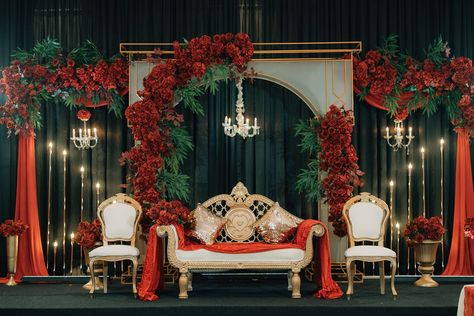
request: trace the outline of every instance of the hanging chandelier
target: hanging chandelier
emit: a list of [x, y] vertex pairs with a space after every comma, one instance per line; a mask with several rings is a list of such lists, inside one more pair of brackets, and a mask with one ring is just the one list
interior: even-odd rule
[[224, 131], [225, 135], [232, 137], [239, 135], [244, 139], [248, 138], [253, 137], [259, 134], [259, 130], [260, 128], [257, 124], [257, 117], [254, 118], [254, 124], [250, 126], [249, 118], [245, 119], [244, 115], [245, 109], [243, 98], [243, 91], [242, 82], [243, 81], [239, 80], [236, 85], [238, 91], [237, 100], [235, 105], [236, 111], [236, 124], [233, 125], [232, 118], [226, 116], [224, 121], [222, 124]]
[[[386, 127], [386, 134], [383, 139], [386, 139], [388, 144], [394, 151], [398, 151], [398, 149], [403, 148], [407, 148], [408, 151], [408, 147], [411, 143], [411, 141], [415, 138], [412, 134], [412, 127], [409, 127], [408, 131], [408, 135], [404, 135], [404, 128], [403, 121], [401, 120], [394, 120], [395, 125], [394, 130], [395, 134], [392, 136], [390, 133], [389, 127]], [[405, 137], [407, 140], [404, 142]], [[391, 141], [392, 138], [395, 141]]]
[[81, 149], [92, 149], [98, 144], [97, 129], [93, 127], [93, 135], [90, 128], [87, 128], [87, 122], [91, 116], [90, 112], [86, 110], [80, 110], [77, 114], [77, 118], [83, 122], [83, 128], [79, 128], [78, 136], [76, 136], [76, 131], [74, 128], [72, 131], [72, 136], [70, 139], [74, 144], [76, 148]]

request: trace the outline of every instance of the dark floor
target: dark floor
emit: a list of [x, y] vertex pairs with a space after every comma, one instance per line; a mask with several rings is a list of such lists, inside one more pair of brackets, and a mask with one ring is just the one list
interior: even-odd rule
[[[82, 315], [141, 315], [218, 315], [222, 316], [233, 315], [292, 315], [296, 316], [309, 315], [381, 315], [385, 316], [392, 315], [455, 315], [460, 291], [463, 285], [461, 282], [441, 281], [439, 287], [430, 289], [414, 287], [410, 281], [397, 280], [398, 299], [394, 301], [391, 296], [388, 280], [386, 285], [388, 292], [383, 296], [379, 294], [379, 280], [366, 280], [364, 284], [355, 286], [355, 293], [349, 302], [345, 298], [334, 300], [326, 300], [316, 299], [311, 296], [313, 285], [305, 282], [302, 286], [302, 299], [296, 300], [290, 298], [290, 293], [286, 289], [286, 280], [282, 278], [271, 278], [253, 279], [249, 277], [229, 280], [233, 277], [206, 278], [195, 278], [194, 291], [189, 293], [189, 300], [177, 300], [177, 285], [171, 285], [160, 293], [160, 300], [153, 302], [143, 302], [134, 299], [131, 290], [131, 286], [121, 286], [118, 281], [112, 282], [108, 295], [98, 292], [92, 300], [79, 284], [24, 284], [14, 287], [0, 286], [0, 315]], [[464, 283], [473, 283], [471, 279]], [[342, 285], [344, 292], [347, 285]]]

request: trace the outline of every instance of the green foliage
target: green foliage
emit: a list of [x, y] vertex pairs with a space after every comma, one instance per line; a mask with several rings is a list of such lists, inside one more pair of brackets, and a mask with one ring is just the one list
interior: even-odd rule
[[305, 196], [308, 200], [316, 202], [320, 199], [323, 193], [323, 188], [319, 179], [319, 174], [320, 170], [319, 165], [319, 155], [322, 149], [319, 138], [317, 134], [317, 130], [319, 127], [319, 120], [313, 119], [307, 123], [301, 120], [295, 125], [295, 135], [301, 139], [299, 146], [302, 153], [308, 154], [309, 163], [308, 164], [307, 169], [302, 169], [297, 177], [296, 190], [300, 193], [306, 192]]
[[398, 39], [398, 35], [392, 34], [390, 34], [384, 41], [384, 46], [381, 48], [379, 48], [380, 53], [393, 57], [397, 57], [399, 50]]
[[388, 113], [392, 116], [393, 116], [397, 113], [398, 105], [398, 99], [395, 95], [391, 94], [389, 95], [384, 95], [383, 98], [383, 102], [384, 106], [388, 109]]
[[200, 86], [191, 84], [184, 87], [176, 89], [174, 93], [175, 99], [182, 101], [185, 107], [190, 109], [194, 113], [200, 115], [204, 115], [204, 110], [201, 104], [197, 98], [204, 94], [204, 89]]
[[34, 47], [31, 52], [26, 51], [19, 49], [13, 53], [12, 57], [22, 62], [25, 62], [29, 60], [39, 63], [44, 62], [49, 62], [53, 60], [57, 56], [61, 49], [61, 44], [56, 40], [48, 37], [38, 42]]
[[68, 57], [74, 60], [78, 65], [87, 64], [96, 64], [99, 60], [104, 59], [103, 55], [99, 51], [96, 45], [92, 41], [87, 40], [83, 45], [73, 50], [69, 53]]
[[179, 200], [187, 202], [189, 201], [189, 191], [190, 191], [188, 182], [190, 177], [177, 171], [178, 172], [172, 172], [166, 169], [160, 170], [157, 175], [157, 186], [161, 193], [164, 198], [168, 200]]
[[172, 153], [164, 158], [166, 168], [174, 172], [179, 172], [181, 166], [186, 158], [188, 154], [193, 148], [192, 138], [191, 137], [185, 128], [179, 128], [175, 127], [171, 129], [171, 138], [174, 145], [174, 149]]
[[441, 66], [447, 59], [445, 53], [448, 47], [447, 42], [443, 42], [441, 35], [438, 38], [433, 41], [433, 43], [428, 46], [428, 49], [426, 53], [425, 51], [426, 57], [426, 58], [434, 62], [437, 66]]

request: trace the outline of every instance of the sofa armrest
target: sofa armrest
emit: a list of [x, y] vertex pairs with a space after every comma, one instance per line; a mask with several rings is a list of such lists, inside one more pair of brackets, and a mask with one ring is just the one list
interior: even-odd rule
[[305, 249], [313, 249], [312, 241], [313, 236], [319, 237], [323, 236], [325, 232], [325, 228], [323, 224], [318, 221], [312, 220], [305, 220], [299, 224], [297, 231], [296, 238], [296, 243]]

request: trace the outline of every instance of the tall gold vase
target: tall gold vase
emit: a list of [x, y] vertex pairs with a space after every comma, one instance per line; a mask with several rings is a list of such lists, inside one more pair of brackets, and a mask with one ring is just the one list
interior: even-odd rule
[[8, 286], [14, 286], [18, 284], [14, 281], [14, 276], [16, 272], [17, 259], [18, 251], [18, 236], [14, 235], [6, 237], [7, 243], [7, 266], [9, 275], [9, 279], [7, 283], [5, 284]]
[[430, 277], [434, 270], [433, 266], [436, 260], [436, 255], [438, 247], [440, 241], [429, 240], [425, 240], [421, 243], [415, 242], [413, 243], [414, 247], [415, 257], [418, 264], [418, 270], [422, 275], [415, 283], [416, 286], [425, 287], [436, 287], [440, 285]]

